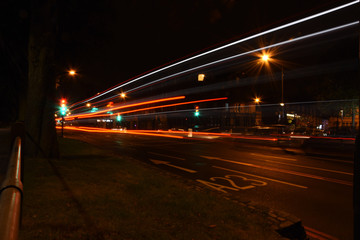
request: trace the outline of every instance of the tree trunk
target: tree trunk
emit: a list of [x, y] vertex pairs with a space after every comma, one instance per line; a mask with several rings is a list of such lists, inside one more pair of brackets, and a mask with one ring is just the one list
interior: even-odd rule
[[27, 98], [27, 103], [25, 120], [25, 124], [27, 135], [27, 147], [26, 152], [28, 156], [58, 157], [58, 145], [55, 126], [54, 111], [55, 113], [55, 76], [54, 72], [56, 36], [55, 30], [56, 24], [56, 16], [55, 12], [56, 6], [55, 1], [48, 1], [34, 0], [31, 7], [32, 17], [30, 25], [29, 47], [28, 51], [29, 69], [28, 78], [29, 78]]

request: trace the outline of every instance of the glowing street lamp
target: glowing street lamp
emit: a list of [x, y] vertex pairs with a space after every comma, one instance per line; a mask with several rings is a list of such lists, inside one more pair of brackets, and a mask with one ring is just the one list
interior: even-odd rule
[[260, 98], [255, 98], [254, 101], [256, 104], [259, 104], [261, 100]]
[[205, 74], [198, 74], [198, 81], [204, 81], [205, 77]]
[[76, 75], [76, 71], [71, 69], [71, 70], [68, 71], [69, 75], [71, 76], [75, 76]]
[[265, 62], [269, 61], [269, 55], [265, 54], [263, 56], [262, 54], [261, 60]]

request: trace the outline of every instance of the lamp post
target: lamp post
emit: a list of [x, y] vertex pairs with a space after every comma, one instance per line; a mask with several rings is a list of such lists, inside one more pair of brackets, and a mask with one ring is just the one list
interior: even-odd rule
[[[64, 126], [65, 116], [68, 116], [67, 112], [68, 110], [66, 103], [66, 99], [63, 98], [65, 94], [64, 93], [63, 78], [67, 75], [63, 73], [57, 75], [56, 84], [56, 88], [57, 90], [60, 86], [59, 92], [58, 92], [60, 97], [62, 98], [60, 102], [60, 111], [59, 111], [61, 118], [61, 137], [63, 137], [64, 133]], [[74, 77], [78, 74], [77, 73], [75, 70], [71, 69], [68, 72], [67, 70], [68, 76], [73, 77]]]
[[[282, 65], [281, 66], [281, 100], [280, 104], [281, 108], [281, 117], [280, 122], [284, 122], [283, 121], [285, 117], [285, 112], [284, 105], [285, 107], [284, 98], [284, 69]], [[261, 56], [261, 61], [266, 62], [272, 61], [269, 55], [265, 54]]]
[[[260, 105], [261, 99], [259, 97], [255, 97], [257, 98], [254, 98], [255, 108], [255, 125], [260, 125], [261, 123], [261, 112]], [[259, 108], [259, 112], [257, 111]]]

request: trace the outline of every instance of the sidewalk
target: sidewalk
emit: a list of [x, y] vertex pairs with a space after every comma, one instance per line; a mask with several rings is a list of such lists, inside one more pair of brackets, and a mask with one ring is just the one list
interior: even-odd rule
[[59, 160], [33, 159], [25, 159], [25, 173], [22, 229], [19, 238], [23, 240], [32, 239], [152, 239], [240, 239], [268, 240], [283, 239], [275, 230], [274, 223], [267, 211], [247, 206], [241, 203], [230, 200], [198, 185], [193, 181], [184, 179], [141, 162], [128, 156], [116, 156], [82, 142], [70, 139], [61, 139], [60, 147], [63, 157]]

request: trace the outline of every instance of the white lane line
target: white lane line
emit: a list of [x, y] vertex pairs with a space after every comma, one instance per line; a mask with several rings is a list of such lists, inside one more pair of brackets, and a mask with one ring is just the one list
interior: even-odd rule
[[337, 162], [341, 163], [354, 164], [354, 161], [338, 160], [333, 159], [329, 158], [322, 157], [310, 156], [311, 158], [327, 161]]
[[306, 173], [288, 170], [279, 168], [275, 168], [271, 167], [257, 165], [249, 163], [237, 161], [229, 160], [216, 157], [208, 156], [199, 156], [201, 157], [212, 160], [217, 160], [225, 162], [227, 162], [250, 167], [258, 168], [275, 172], [279, 172], [287, 174], [315, 179], [329, 182], [336, 183], [349, 186], [353, 186], [353, 183], [351, 182], [337, 179], [324, 177]]
[[191, 173], [196, 173], [197, 171], [185, 168], [171, 164], [169, 162], [158, 160], [152, 159], [148, 159], [152, 162], [157, 165], [161, 164], [169, 166], [175, 168]]
[[275, 163], [280, 164], [291, 166], [293, 166], [305, 168], [317, 170], [332, 172], [341, 174], [350, 175], [352, 176], [354, 174], [352, 173], [339, 171], [327, 169], [320, 168], [308, 166], [305, 166], [296, 164], [286, 163], [274, 161], [268, 160], [264, 160], [267, 162]]
[[232, 172], [239, 173], [246, 175], [263, 179], [267, 180], [284, 184], [296, 187], [307, 189], [308, 187], [296, 184], [295, 184], [288, 182], [274, 179], [261, 176], [251, 174], [235, 170], [225, 168], [217, 166], [212, 166], [212, 167], [223, 170]]
[[169, 155], [162, 154], [153, 152], [148, 152], [151, 154], [165, 157], [172, 158], [184, 161], [186, 159], [182, 158]]
[[273, 156], [261, 154], [251, 153], [250, 155], [262, 157], [274, 158], [279, 159], [291, 161], [297, 161], [297, 159], [293, 158], [281, 157]]

